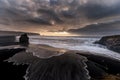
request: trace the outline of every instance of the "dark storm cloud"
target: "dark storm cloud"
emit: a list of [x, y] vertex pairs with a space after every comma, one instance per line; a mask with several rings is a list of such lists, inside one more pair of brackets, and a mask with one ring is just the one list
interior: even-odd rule
[[98, 19], [110, 16], [112, 16], [120, 14], [120, 10], [118, 9], [120, 9], [120, 5], [119, 4], [115, 6], [111, 6], [113, 7], [109, 6], [109, 7], [105, 5], [103, 6], [104, 5], [93, 4], [95, 5], [91, 4], [87, 4], [89, 5], [81, 6], [78, 8], [78, 11], [83, 11], [85, 15], [88, 19]]
[[[49, 26], [55, 26], [60, 25], [71, 28], [76, 28], [76, 26], [77, 24], [77, 27], [81, 27], [81, 24], [84, 23], [89, 23], [99, 21], [99, 19], [104, 19], [109, 17], [113, 17], [120, 14], [120, 9], [119, 11], [120, 5], [119, 7], [120, 0], [52, 0], [54, 1], [46, 0], [0, 0], [0, 23], [3, 24], [9, 24], [16, 25], [16, 24], [22, 27], [24, 24], [24, 26], [26, 25], [27, 27], [32, 24], [33, 26], [39, 25], [40, 29], [43, 24]], [[48, 30], [48, 27], [47, 28]]]
[[116, 34], [120, 34], [120, 21], [114, 21], [116, 22], [107, 23], [95, 24], [89, 25], [83, 28], [76, 29], [72, 29], [68, 30], [68, 32], [77, 34], [90, 35], [107, 35]]
[[12, 20], [10, 21], [15, 21], [15, 23], [17, 19], [18, 20], [22, 22], [23, 21], [24, 23], [24, 21], [29, 23], [34, 22], [32, 23], [41, 24], [39, 23], [43, 24], [47, 24], [49, 23], [50, 25], [50, 21], [53, 20], [57, 22], [61, 21], [57, 14], [55, 13], [54, 9], [50, 9], [46, 7], [46, 8], [40, 6], [42, 5], [40, 2], [39, 4], [41, 4], [41, 5], [38, 5], [38, 3], [37, 4], [35, 0], [35, 2], [31, 0], [22, 1], [17, 3], [17, 1], [15, 0], [5, 0], [7, 1], [0, 0], [1, 1], [0, 6], [1, 4], [0, 9], [1, 9], [0, 12], [0, 16], [2, 19], [1, 21], [8, 19]]

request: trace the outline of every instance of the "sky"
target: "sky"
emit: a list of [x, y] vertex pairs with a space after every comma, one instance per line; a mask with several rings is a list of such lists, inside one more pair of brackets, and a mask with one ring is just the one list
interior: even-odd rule
[[36, 32], [41, 34], [42, 35], [50, 35], [55, 36], [53, 35], [58, 35], [62, 36], [63, 35], [67, 36], [67, 35], [71, 36], [76, 35], [106, 35], [119, 34], [120, 32], [120, 0], [0, 0], [0, 30], [11, 31], [19, 31]]

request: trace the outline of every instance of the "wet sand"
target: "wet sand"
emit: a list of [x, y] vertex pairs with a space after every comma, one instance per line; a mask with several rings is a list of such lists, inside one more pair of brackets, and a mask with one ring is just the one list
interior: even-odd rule
[[12, 64], [14, 63], [10, 63], [3, 61], [11, 57], [17, 53], [21, 51], [24, 51], [26, 49], [22, 48], [18, 48], [16, 49], [0, 49], [0, 75], [1, 73], [0, 79], [3, 80], [9, 80], [7, 79], [12, 80], [24, 80], [23, 77], [25, 74], [26, 70], [28, 66], [26, 65], [22, 65], [16, 66]]
[[[89, 53], [83, 53], [76, 51], [68, 51], [70, 50], [56, 48], [45, 45], [31, 45], [27, 48], [23, 48], [9, 49], [1, 49], [0, 52], [0, 69], [2, 76], [0, 76], [0, 80], [1, 79], [7, 80], [7, 77], [10, 76], [9, 79], [14, 80], [24, 80], [23, 76], [26, 74], [26, 77], [26, 78], [32, 76], [29, 80], [39, 80], [39, 76], [37, 79], [34, 79], [35, 75], [39, 75], [43, 73], [47, 68], [47, 76], [49, 76], [51, 74], [57, 78], [47, 79], [44, 80], [51, 80], [58, 79], [59, 76], [61, 79], [62, 80], [76, 80], [74, 79], [76, 78], [72, 79], [71, 75], [67, 76], [66, 71], [73, 74], [76, 73], [80, 73], [78, 72], [82, 70], [85, 71], [85, 69], [79, 69], [83, 67], [83, 66], [85, 67], [84, 63], [88, 66], [87, 68], [91, 77], [93, 77], [93, 80], [118, 80], [120, 79], [115, 79], [117, 73], [118, 75], [120, 72], [120, 68], [119, 70], [120, 64], [120, 62], [117, 60], [101, 56], [97, 56]], [[86, 56], [89, 61], [83, 63], [83, 59], [82, 56]], [[21, 65], [13, 65], [14, 61], [15, 62], [21, 63]], [[8, 57], [11, 62], [4, 62], [4, 60], [8, 59]], [[77, 69], [76, 71], [76, 68], [72, 68], [72, 66], [75, 66], [76, 64]], [[56, 72], [58, 72], [60, 73], [55, 76], [55, 74]], [[28, 63], [29, 61], [29, 64], [26, 64], [22, 65], [22, 63]], [[85, 74], [87, 78], [87, 72], [82, 76], [85, 76]], [[94, 79], [97, 77], [97, 78], [99, 77], [103, 79]], [[112, 78], [111, 79], [107, 79], [111, 76], [112, 74]], [[106, 76], [108, 75], [105, 73], [111, 74], [110, 76]], [[80, 80], [89, 80], [84, 78]], [[26, 73], [26, 69], [28, 73], [29, 72], [27, 75]], [[64, 79], [61, 77], [60, 76], [64, 76]], [[27, 49], [27, 52], [25, 52], [25, 49]], [[113, 79], [113, 75], [115, 75], [114, 77], [114, 79]], [[31, 75], [33, 75], [34, 72], [34, 77]], [[50, 71], [52, 68], [52, 72]], [[11, 58], [9, 57], [14, 56]], [[33, 71], [36, 70], [36, 72]], [[46, 76], [45, 73], [44, 76]], [[75, 79], [78, 80], [80, 79]], [[86, 60], [85, 58], [84, 60]], [[78, 65], [79, 67], [77, 67]], [[59, 72], [58, 70], [59, 68]], [[80, 74], [82, 74], [81, 72]], [[77, 75], [79, 74], [75, 74]], [[70, 56], [71, 55], [73, 56]], [[30, 65], [32, 66], [29, 66]], [[61, 73], [63, 74], [60, 74]], [[68, 79], [65, 79], [66, 78]]]

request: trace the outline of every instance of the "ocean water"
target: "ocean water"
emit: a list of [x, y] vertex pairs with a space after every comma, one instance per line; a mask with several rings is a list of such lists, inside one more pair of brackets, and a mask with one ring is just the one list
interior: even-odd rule
[[30, 36], [30, 43], [33, 44], [44, 44], [54, 47], [58, 48], [62, 48], [70, 50], [75, 50], [83, 52], [88, 52], [92, 54], [101, 55], [117, 59], [118, 60], [120, 60], [120, 54], [116, 52], [109, 50], [104, 46], [97, 44], [95, 44], [93, 43], [101, 38], [89, 37], [90, 38], [84, 37], [53, 37], [37, 36]]
[[61, 48], [74, 49], [75, 48], [76, 49], [84, 45], [89, 45], [90, 46], [94, 45], [94, 46], [96, 45], [92, 43], [95, 41], [100, 39], [96, 38], [88, 38], [74, 37], [46, 37], [40, 36], [42, 37], [38, 36], [31, 36], [30, 39], [30, 43], [35, 44], [44, 44], [49, 45], [55, 47]]

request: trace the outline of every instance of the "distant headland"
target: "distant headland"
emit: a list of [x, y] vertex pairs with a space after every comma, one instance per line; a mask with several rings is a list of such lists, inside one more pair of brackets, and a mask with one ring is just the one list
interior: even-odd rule
[[27, 35], [41, 35], [38, 33], [26, 32], [14, 31], [0, 31], [0, 36], [7, 36], [5, 35], [9, 36], [7, 35], [12, 36], [18, 36], [24, 33], [27, 33]]

